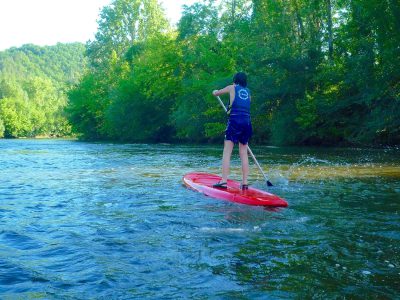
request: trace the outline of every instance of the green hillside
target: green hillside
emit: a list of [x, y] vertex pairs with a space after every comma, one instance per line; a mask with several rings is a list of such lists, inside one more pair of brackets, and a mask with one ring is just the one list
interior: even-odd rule
[[71, 44], [60, 44], [42, 47], [28, 44], [18, 48], [11, 48], [0, 52], [0, 137], [64, 136], [70, 134], [70, 127], [64, 114], [64, 108], [67, 103], [66, 90], [72, 85], [79, 82], [86, 64], [85, 51], [85, 45], [78, 43]]

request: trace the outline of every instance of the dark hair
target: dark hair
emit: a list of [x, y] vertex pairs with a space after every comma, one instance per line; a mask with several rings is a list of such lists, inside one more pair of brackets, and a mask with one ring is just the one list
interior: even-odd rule
[[234, 75], [233, 80], [234, 83], [239, 85], [243, 87], [247, 87], [247, 75], [243, 72], [239, 72]]

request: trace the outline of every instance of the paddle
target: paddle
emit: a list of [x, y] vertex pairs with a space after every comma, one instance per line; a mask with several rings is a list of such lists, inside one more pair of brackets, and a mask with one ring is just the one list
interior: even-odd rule
[[[273, 185], [268, 179], [266, 175], [263, 171], [260, 165], [254, 155], [249, 146], [247, 146], [248, 151], [253, 159], [258, 168], [264, 177], [266, 181], [268, 187], [269, 186], [273, 186]], [[219, 101], [225, 112], [227, 112], [227, 109], [223, 103], [220, 97], [218, 96], [216, 96]]]

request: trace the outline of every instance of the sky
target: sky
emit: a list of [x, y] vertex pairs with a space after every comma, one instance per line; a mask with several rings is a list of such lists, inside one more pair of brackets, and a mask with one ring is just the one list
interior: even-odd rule
[[[54, 45], [60, 43], [80, 42], [84, 43], [89, 39], [93, 40], [97, 29], [97, 20], [101, 8], [111, 3], [111, 0], [0, 0], [0, 51], [13, 47], [19, 47], [25, 44], [34, 44], [42, 46], [47, 45]], [[163, 6], [168, 19], [174, 24], [179, 20], [181, 13], [183, 4], [190, 5], [197, 1], [195, 0], [163, 0], [159, 1]]]

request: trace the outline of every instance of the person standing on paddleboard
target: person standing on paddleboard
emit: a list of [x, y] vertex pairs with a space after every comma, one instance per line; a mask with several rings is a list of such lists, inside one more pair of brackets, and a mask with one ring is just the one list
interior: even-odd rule
[[252, 135], [252, 127], [250, 115], [250, 108], [251, 98], [250, 91], [247, 87], [247, 75], [242, 72], [237, 72], [233, 78], [233, 84], [226, 87], [220, 90], [215, 90], [211, 93], [215, 96], [218, 96], [229, 93], [230, 97], [230, 103], [227, 110], [228, 117], [227, 127], [225, 133], [225, 137], [222, 164], [222, 179], [212, 187], [223, 188], [227, 188], [227, 183], [229, 172], [231, 155], [235, 144], [239, 143], [239, 151], [242, 168], [242, 182], [241, 189], [245, 190], [248, 189], [248, 183], [249, 165], [247, 149], [248, 142]]

